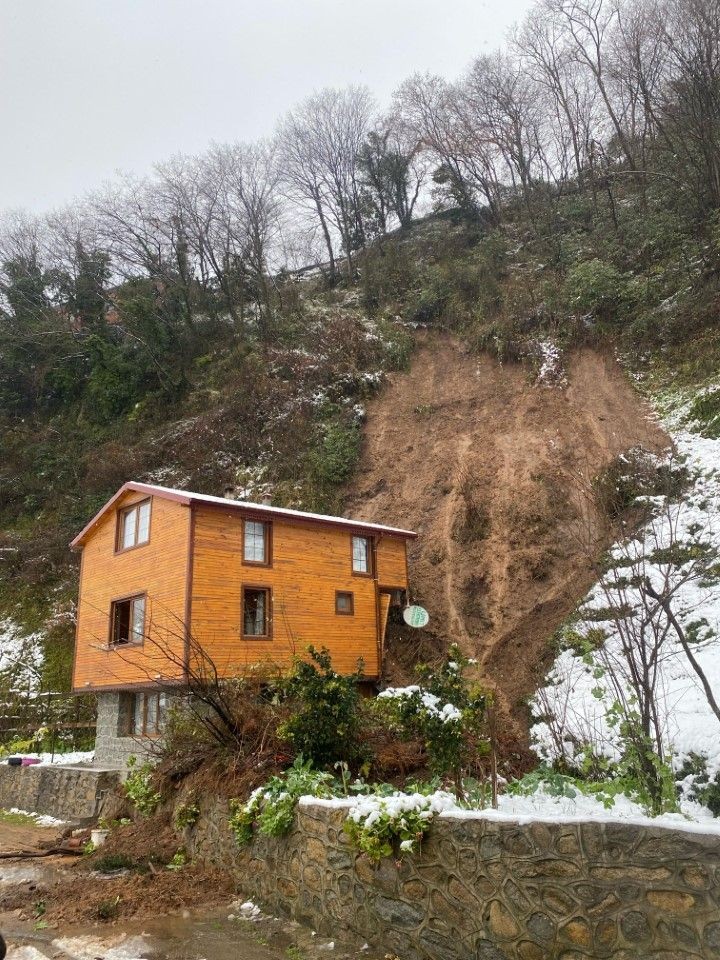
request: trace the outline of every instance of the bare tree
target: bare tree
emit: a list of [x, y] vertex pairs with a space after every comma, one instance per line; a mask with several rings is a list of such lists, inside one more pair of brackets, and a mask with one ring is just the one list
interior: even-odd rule
[[283, 179], [289, 196], [318, 220], [324, 237], [332, 277], [336, 271], [336, 257], [333, 235], [339, 237], [346, 262], [348, 274], [352, 273], [352, 253], [358, 247], [364, 245], [364, 232], [360, 210], [358, 157], [366, 139], [374, 107], [371, 96], [365, 87], [350, 87], [341, 90], [329, 88], [308, 98], [286, 115], [278, 130], [278, 150]]

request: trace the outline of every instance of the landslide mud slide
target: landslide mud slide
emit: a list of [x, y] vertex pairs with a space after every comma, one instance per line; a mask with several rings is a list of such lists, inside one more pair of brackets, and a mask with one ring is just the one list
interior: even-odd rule
[[369, 404], [362, 460], [344, 504], [346, 515], [408, 527], [421, 535], [409, 549], [413, 599], [428, 608], [432, 620], [426, 631], [408, 631], [390, 641], [385, 669], [391, 681], [407, 680], [414, 658], [454, 640], [478, 660], [483, 680], [496, 691], [504, 713], [522, 717], [522, 700], [533, 692], [551, 655], [548, 640], [593, 583], [592, 564], [608, 544], [610, 534], [592, 497], [592, 479], [620, 453], [637, 445], [658, 453], [670, 443], [614, 359], [586, 349], [566, 357], [566, 387], [535, 386], [527, 367], [500, 364], [488, 356], [467, 355], [448, 335], [432, 335], [415, 351], [410, 372], [393, 374], [383, 392]]

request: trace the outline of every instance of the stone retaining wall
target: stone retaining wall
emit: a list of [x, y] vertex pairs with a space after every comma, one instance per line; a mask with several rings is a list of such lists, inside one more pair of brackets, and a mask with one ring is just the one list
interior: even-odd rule
[[346, 929], [405, 960], [577, 960], [584, 958], [667, 960], [720, 958], [720, 836], [618, 823], [518, 823], [488, 819], [436, 819], [421, 852], [398, 863], [389, 858], [374, 866], [349, 846], [342, 830], [345, 811], [318, 805], [300, 806], [293, 833], [282, 839], [259, 837], [247, 848], [239, 850], [227, 827], [227, 806], [218, 800], [206, 809], [187, 839], [191, 854], [232, 871], [243, 891], [274, 912], [284, 912], [330, 936]]
[[114, 803], [114, 796], [120, 783], [120, 772], [96, 770], [90, 767], [76, 767], [41, 765], [18, 767], [2, 764], [0, 768], [0, 809], [10, 809], [14, 808], [51, 816], [61, 820], [80, 823], [102, 815], [107, 805]]

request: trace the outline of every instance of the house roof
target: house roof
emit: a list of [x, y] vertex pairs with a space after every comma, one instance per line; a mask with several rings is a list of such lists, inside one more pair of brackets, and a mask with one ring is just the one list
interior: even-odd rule
[[236, 501], [221, 497], [131, 481], [124, 484], [71, 542], [71, 548], [76, 549], [82, 546], [89, 535], [100, 520], [126, 492], [137, 492], [186, 504], [203, 503], [239, 511], [246, 515], [256, 516], [261, 519], [284, 519], [290, 522], [304, 522], [312, 524], [329, 525], [351, 530], [361, 533], [378, 533], [411, 539], [417, 536], [415, 532], [360, 520], [356, 520], [258, 504], [245, 501]]

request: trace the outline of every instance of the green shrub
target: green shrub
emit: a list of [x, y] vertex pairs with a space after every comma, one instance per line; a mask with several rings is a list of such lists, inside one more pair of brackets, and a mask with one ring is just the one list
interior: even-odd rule
[[255, 829], [263, 834], [276, 837], [286, 834], [291, 829], [298, 799], [305, 794], [318, 797], [332, 796], [333, 777], [328, 773], [316, 770], [311, 761], [298, 757], [292, 766], [282, 775], [272, 777], [267, 783], [253, 791], [247, 801], [231, 800], [228, 824], [235, 837], [237, 843], [241, 846], [251, 842]]
[[374, 707], [380, 718], [406, 740], [419, 737], [427, 748], [430, 772], [439, 777], [453, 777], [458, 797], [463, 794], [461, 778], [463, 768], [489, 751], [489, 744], [482, 734], [488, 700], [486, 692], [468, 680], [463, 674], [470, 663], [456, 645], [449, 648], [447, 659], [437, 668], [420, 665], [417, 669], [420, 685], [388, 689], [382, 692], [374, 703]]
[[364, 755], [359, 735], [360, 727], [359, 705], [360, 701], [359, 682], [363, 676], [361, 663], [356, 673], [348, 675], [337, 674], [332, 668], [331, 657], [326, 649], [318, 651], [312, 646], [308, 649], [310, 661], [297, 660], [292, 674], [283, 685], [284, 695], [292, 706], [292, 715], [279, 729], [279, 734], [294, 750], [319, 767], [337, 761], [356, 762]]
[[176, 807], [174, 818], [174, 824], [177, 830], [181, 831], [187, 828], [194, 826], [200, 815], [200, 808], [198, 803], [192, 799]]
[[692, 402], [689, 408], [688, 415], [688, 421], [698, 425], [703, 436], [713, 439], [720, 439], [720, 388], [701, 392]]
[[357, 424], [335, 421], [322, 425], [318, 441], [309, 456], [311, 477], [315, 485], [322, 490], [330, 490], [347, 482], [352, 475], [360, 453], [361, 435]]
[[626, 276], [612, 264], [598, 259], [580, 262], [570, 270], [565, 283], [567, 301], [571, 309], [586, 314], [591, 314], [601, 321], [614, 322], [623, 318], [630, 299], [630, 290]]
[[123, 786], [125, 794], [141, 815], [148, 816], [155, 812], [162, 799], [161, 794], [155, 790], [152, 781], [153, 767], [148, 761], [137, 767], [137, 758], [131, 756], [128, 761], [129, 772]]

